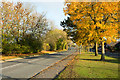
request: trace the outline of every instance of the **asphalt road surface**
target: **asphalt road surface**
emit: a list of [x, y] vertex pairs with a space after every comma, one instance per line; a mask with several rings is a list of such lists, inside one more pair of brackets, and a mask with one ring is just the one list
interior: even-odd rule
[[48, 67], [62, 59], [71, 54], [75, 52], [75, 50], [73, 49], [71, 50], [67, 50], [69, 51], [62, 52], [51, 54], [42, 55], [34, 57], [27, 58], [13, 61], [10, 61], [2, 63], [2, 68], [0, 70], [2, 70], [2, 74], [0, 74], [1, 77], [2, 75], [2, 78], [29, 78], [36, 74], [37, 73]]

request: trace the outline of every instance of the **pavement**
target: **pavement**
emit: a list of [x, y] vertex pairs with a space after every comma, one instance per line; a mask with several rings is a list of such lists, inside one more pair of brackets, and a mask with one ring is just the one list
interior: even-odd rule
[[38, 56], [30, 57], [22, 59], [21, 59], [10, 61], [5, 62], [1, 63], [0, 64], [2, 64], [2, 69], [1, 67], [0, 71], [2, 71], [2, 74], [0, 74], [0, 78], [1, 76], [3, 80], [6, 79], [4, 80], [9, 79], [13, 79], [14, 77], [14, 80], [17, 79], [17, 80], [22, 79], [22, 80], [25, 79], [29, 79], [33, 77], [35, 75], [39, 73], [44, 70], [60, 61], [66, 57], [74, 53], [76, 51], [74, 50], [67, 50], [69, 51], [62, 52], [51, 54], [42, 55]]
[[78, 53], [77, 52], [75, 53], [70, 55], [58, 62], [44, 70], [35, 75], [31, 78], [28, 80], [41, 79], [47, 79], [51, 80], [56, 79], [59, 75], [67, 66], [68, 65], [72, 62]]
[[15, 58], [4, 60], [0, 60], [0, 63], [3, 63], [8, 61], [12, 61], [22, 59], [24, 58], [17, 57], [19, 58]]

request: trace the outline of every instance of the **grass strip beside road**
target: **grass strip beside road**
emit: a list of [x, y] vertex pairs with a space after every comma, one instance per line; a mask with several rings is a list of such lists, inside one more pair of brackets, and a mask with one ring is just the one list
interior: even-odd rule
[[117, 58], [106, 57], [108, 56], [104, 57], [106, 58], [106, 61], [100, 61], [100, 55], [98, 56], [94, 56], [94, 53], [85, 53], [81, 54], [78, 54], [76, 58], [75, 58], [73, 63], [70, 64], [70, 65], [66, 67], [66, 69], [62, 72], [61, 73], [58, 77], [58, 79], [61, 78], [116, 78], [120, 77], [118, 75], [118, 66], [120, 62], [119, 62]]

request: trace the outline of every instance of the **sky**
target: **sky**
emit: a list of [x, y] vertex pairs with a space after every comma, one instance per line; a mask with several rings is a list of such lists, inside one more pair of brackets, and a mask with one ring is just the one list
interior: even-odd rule
[[35, 5], [37, 12], [42, 13], [42, 12], [46, 13], [46, 18], [54, 22], [56, 26], [60, 29], [62, 29], [62, 27], [60, 25], [60, 21], [61, 21], [65, 20], [63, 19], [67, 17], [65, 16], [63, 11], [64, 3], [62, 2], [33, 2], [35, 3], [31, 3]]
[[35, 11], [37, 11], [39, 13], [44, 13], [42, 12], [46, 13], [46, 16], [45, 17], [49, 20], [53, 22], [56, 27], [56, 28], [60, 29], [64, 29], [60, 26], [60, 21], [63, 21], [66, 17], [64, 14], [63, 10], [64, 4], [64, 0], [6, 0], [9, 1], [18, 2], [19, 1], [23, 2], [23, 5], [24, 3], [27, 7], [27, 3], [29, 5], [30, 3], [33, 7], [34, 6]]
[[[66, 17], [64, 14], [63, 10], [64, 6], [64, 1], [66, 0], [8, 0], [6, 1], [11, 1], [16, 2], [20, 1], [26, 4], [27, 7], [27, 3], [33, 5], [31, 6], [35, 6], [35, 8], [34, 8], [38, 13], [42, 13], [42, 12], [46, 13], [46, 16], [45, 17], [49, 20], [53, 21], [55, 25], [56, 25], [58, 29], [63, 29], [60, 25], [60, 21], [63, 21]], [[90, 0], [78, 0], [81, 1], [86, 1], [84, 2], [88, 1], [92, 1]], [[103, 1], [105, 0], [100, 0]], [[107, 0], [109, 1], [111, 0]]]
[[[56, 26], [56, 28], [60, 29], [64, 29], [60, 26], [60, 21], [63, 21], [66, 17], [64, 14], [63, 10], [64, 6], [64, 0], [8, 0], [6, 1], [11, 1], [16, 2], [20, 1], [24, 3], [25, 3], [26, 7], [28, 3], [29, 4], [30, 4], [36, 8], [34, 8], [36, 12], [37, 11], [38, 13], [42, 13], [42, 12], [46, 13], [46, 16], [45, 17], [49, 20], [53, 21]], [[120, 39], [117, 40], [120, 41]]]

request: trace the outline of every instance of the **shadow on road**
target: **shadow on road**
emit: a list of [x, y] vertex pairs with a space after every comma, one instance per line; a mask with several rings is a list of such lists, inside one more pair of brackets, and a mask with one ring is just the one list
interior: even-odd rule
[[11, 78], [11, 77], [3, 75], [4, 74], [0, 74], [0, 77], [7, 79], [5, 78]]
[[[11, 61], [9, 61], [7, 62], [14, 63], [22, 63], [33, 64], [37, 64], [35, 63], [28, 62], [28, 60], [40, 59], [41, 58], [46, 59], [50, 59], [51, 57], [51, 59], [60, 57], [68, 55], [63, 53], [66, 53], [66, 51], [64, 52], [57, 53], [51, 54], [47, 54], [38, 56], [28, 57], [27, 57], [23, 59]], [[4, 64], [6, 63], [1, 63]], [[67, 51], [67, 53], [68, 53], [68, 52]], [[62, 54], [61, 55], [61, 53], [62, 53]]]

